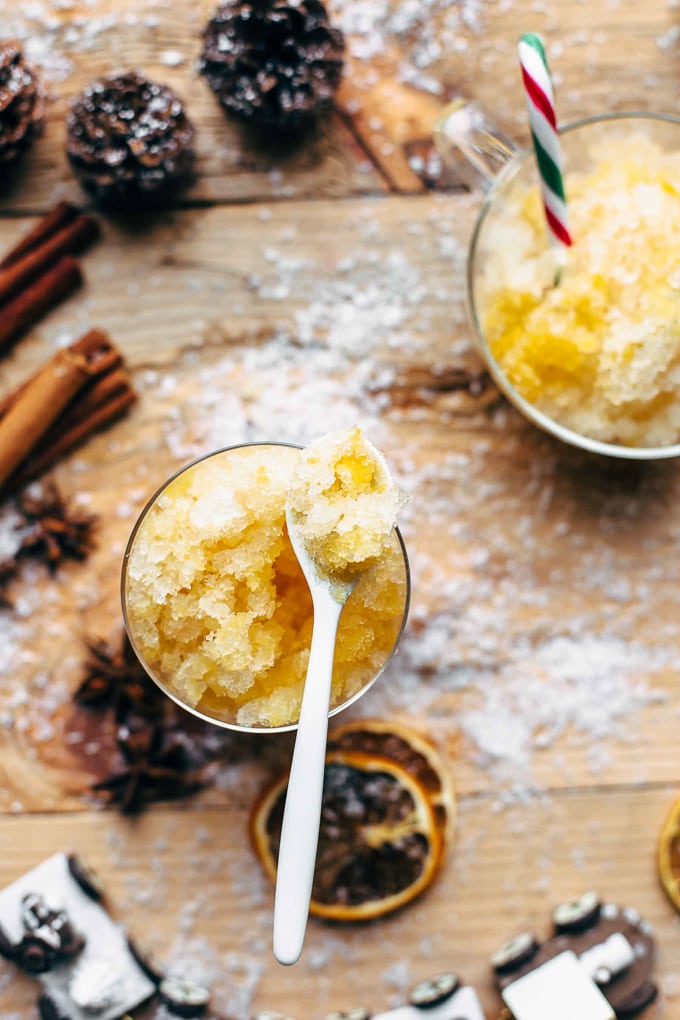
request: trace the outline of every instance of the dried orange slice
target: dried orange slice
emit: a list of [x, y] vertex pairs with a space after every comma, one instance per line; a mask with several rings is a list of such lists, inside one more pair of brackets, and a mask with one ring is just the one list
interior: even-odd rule
[[659, 841], [657, 860], [660, 879], [666, 893], [676, 908], [680, 911], [680, 798], [678, 798], [673, 805], [662, 829]]
[[434, 810], [436, 820], [443, 837], [451, 836], [455, 827], [456, 809], [456, 799], [453, 783], [448, 770], [438, 751], [426, 737], [399, 722], [374, 719], [360, 719], [349, 722], [330, 732], [328, 742], [329, 750], [358, 751], [390, 759], [405, 768], [427, 792]]
[[[436, 872], [442, 856], [443, 840], [426, 790], [405, 768], [390, 759], [353, 751], [331, 751], [327, 755], [318, 852], [310, 912], [316, 916], [339, 921], [357, 921], [373, 919], [398, 909], [412, 900], [428, 886]], [[268, 875], [274, 880], [288, 776], [283, 776], [256, 803], [251, 818], [251, 835], [255, 849]]]

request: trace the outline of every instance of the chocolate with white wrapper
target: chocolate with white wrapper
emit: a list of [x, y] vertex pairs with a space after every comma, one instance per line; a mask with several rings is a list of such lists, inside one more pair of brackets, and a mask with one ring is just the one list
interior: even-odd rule
[[577, 1017], [581, 1020], [610, 1020], [636, 1016], [656, 997], [657, 989], [652, 979], [655, 953], [655, 945], [651, 926], [636, 911], [609, 903], [602, 904], [595, 893], [589, 892], [554, 909], [553, 916], [554, 935], [541, 944], [528, 933], [507, 942], [491, 959], [497, 985], [515, 1020], [540, 1020], [549, 1004], [552, 1020]]
[[47, 1020], [93, 1020], [116, 1020], [152, 996], [156, 988], [129, 951], [125, 933], [95, 898], [99, 894], [92, 883], [88, 883], [88, 892], [72, 873], [75, 866], [79, 876], [88, 872], [78, 859], [72, 864], [66, 854], [60, 853], [51, 857], [0, 891], [0, 923], [3, 929], [5, 954], [10, 953], [13, 961], [36, 975], [44, 989], [39, 1002], [39, 1014]]

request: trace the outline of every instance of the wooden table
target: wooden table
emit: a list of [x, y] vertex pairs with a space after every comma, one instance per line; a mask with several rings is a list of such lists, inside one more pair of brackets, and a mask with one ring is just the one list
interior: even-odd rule
[[[88, 287], [37, 328], [0, 367], [2, 392], [26, 376], [57, 343], [93, 323], [109, 330], [128, 357], [143, 398], [128, 419], [93, 440], [56, 471], [61, 485], [100, 515], [99, 548], [86, 565], [66, 566], [53, 581], [36, 569], [15, 585], [16, 612], [0, 615], [1, 887], [57, 849], [78, 848], [102, 874], [121, 915], [161, 953], [193, 959], [214, 977], [216, 1008], [240, 1019], [265, 1006], [307, 1020], [362, 1002], [376, 1012], [401, 998], [412, 981], [452, 967], [478, 987], [490, 1018], [499, 1011], [486, 960], [503, 938], [527, 926], [544, 935], [553, 902], [588, 888], [640, 909], [657, 927], [663, 1017], [680, 1018], [680, 926], [656, 881], [654, 842], [679, 782], [677, 681], [680, 511], [680, 469], [672, 463], [636, 467], [603, 462], [560, 446], [524, 422], [487, 387], [479, 396], [455, 389], [455, 382], [481, 370], [464, 313], [464, 256], [480, 197], [461, 190], [429, 191], [416, 171], [434, 119], [450, 95], [475, 97], [521, 140], [527, 137], [514, 46], [519, 32], [533, 27], [547, 38], [558, 83], [562, 119], [627, 107], [676, 112], [680, 103], [680, 22], [676, 3], [663, 0], [571, 0], [542, 4], [434, 0], [421, 5], [408, 31], [375, 23], [380, 5], [336, 0], [336, 17], [354, 24], [348, 69], [336, 110], [296, 152], [270, 152], [223, 116], [193, 66], [210, 4], [112, 0], [28, 3], [0, 0], [0, 16], [44, 55], [54, 91], [45, 132], [0, 204], [2, 248], [59, 196], [83, 200], [62, 156], [67, 102], [91, 77], [126, 63], [178, 88], [197, 127], [198, 179], [172, 210], [154, 218], [106, 221], [104, 241], [85, 260]], [[191, 802], [155, 808], [133, 822], [101, 809], [87, 793], [106, 736], [93, 721], [84, 748], [68, 694], [79, 681], [84, 636], [119, 632], [118, 575], [122, 548], [140, 505], [172, 470], [199, 452], [247, 438], [305, 439], [358, 420], [384, 449], [413, 498], [404, 526], [415, 572], [411, 627], [391, 671], [359, 707], [364, 714], [406, 718], [430, 732], [450, 762], [460, 797], [459, 832], [434, 887], [400, 916], [350, 929], [311, 923], [304, 960], [291, 972], [274, 964], [269, 947], [272, 894], [246, 842], [248, 809], [264, 781], [286, 763], [289, 740], [229, 741], [218, 784]], [[1, 1016], [34, 1017], [35, 985], [4, 966], [0, 972]]]

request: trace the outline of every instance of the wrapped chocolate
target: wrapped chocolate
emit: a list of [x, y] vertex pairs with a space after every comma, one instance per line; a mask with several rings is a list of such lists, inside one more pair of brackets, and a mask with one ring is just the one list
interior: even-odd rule
[[658, 990], [652, 979], [655, 951], [652, 928], [635, 910], [601, 902], [593, 891], [560, 905], [552, 912], [553, 936], [541, 944], [530, 932], [515, 936], [499, 948], [490, 959], [497, 985], [506, 1004], [515, 1020], [542, 1020], [550, 1004], [554, 1020], [564, 1017], [577, 1017], [581, 1020], [620, 1020], [637, 1015], [655, 999]]
[[20, 967], [38, 978], [43, 988], [37, 1007], [43, 1020], [116, 1020], [152, 996], [157, 988], [129, 950], [127, 935], [101, 904], [102, 891], [94, 875], [77, 856], [60, 853], [51, 857], [0, 891], [0, 920], [3, 953]]

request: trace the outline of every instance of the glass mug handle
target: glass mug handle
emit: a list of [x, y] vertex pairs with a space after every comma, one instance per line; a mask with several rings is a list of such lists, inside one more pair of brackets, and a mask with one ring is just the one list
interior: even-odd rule
[[447, 106], [433, 129], [434, 142], [444, 163], [453, 168], [462, 183], [474, 189], [479, 187], [488, 190], [501, 170], [515, 157], [519, 150], [515, 143], [492, 123], [485, 114], [475, 103], [459, 98]]

